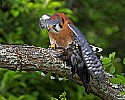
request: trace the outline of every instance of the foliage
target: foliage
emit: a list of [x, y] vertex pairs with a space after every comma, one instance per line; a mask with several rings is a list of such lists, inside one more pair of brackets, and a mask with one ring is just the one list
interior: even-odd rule
[[[111, 78], [110, 81], [112, 83], [117, 85], [121, 84], [125, 85], [125, 75], [123, 72], [121, 75], [121, 71], [119, 74], [118, 71], [117, 69], [116, 71], [116, 67], [120, 68], [121, 66], [122, 65], [118, 62], [120, 64], [116, 64], [117, 61], [115, 59], [115, 54], [117, 53], [114, 52], [110, 54], [109, 55], [109, 59], [108, 57], [104, 57], [102, 60], [102, 63], [106, 70], [110, 72], [111, 74], [115, 74], [116, 77]], [[125, 94], [125, 91], [121, 92], [119, 93], [121, 94]], [[125, 57], [123, 60], [123, 64], [125, 64]]]
[[[115, 58], [116, 54], [115, 52], [111, 52], [113, 53], [109, 54], [109, 57], [105, 57], [101, 60], [104, 67], [106, 71], [107, 71], [112, 74], [116, 75], [117, 78], [113, 78], [112, 77], [111, 82], [116, 83], [120, 83], [124, 84], [123, 78], [124, 79], [125, 79], [124, 76], [118, 75], [119, 74], [123, 73], [122, 72], [122, 64], [120, 63], [118, 58]], [[124, 61], [123, 62], [124, 64]]]
[[125, 84], [125, 77], [121, 75], [117, 75], [117, 78], [112, 78], [109, 80], [113, 83], [118, 84]]
[[[66, 92], [63, 92], [62, 95], [59, 96], [59, 99], [62, 100], [66, 100]], [[51, 100], [59, 100], [56, 98], [52, 97]]]
[[111, 52], [113, 53], [109, 54], [109, 57], [105, 57], [102, 59], [102, 63], [106, 71], [108, 71], [112, 74], [120, 74], [122, 70], [121, 71], [122, 67], [122, 66], [119, 60], [119, 58], [115, 58], [116, 53], [115, 52]]
[[[92, 95], [91, 96], [87, 96], [84, 92], [84, 88], [75, 84], [71, 83], [68, 81], [63, 81], [61, 82], [57, 80], [50, 80], [49, 77], [50, 76], [49, 74], [44, 77], [41, 76], [41, 72], [19, 72], [9, 71], [4, 69], [0, 69], [0, 100], [12, 100], [10, 99], [17, 100], [48, 100], [52, 97], [58, 97], [58, 95], [62, 93], [60, 96], [59, 97], [60, 99], [65, 98], [67, 92], [67, 100], [68, 99], [70, 98], [73, 99], [73, 100], [78, 98], [78, 100], [83, 100], [83, 95], [85, 99], [86, 98], [90, 98], [90, 100], [93, 98], [94, 98], [98, 99]], [[64, 89], [66, 92], [63, 93]]]
[[[1, 0], [0, 5], [0, 43], [5, 44], [26, 44], [44, 47], [48, 47], [49, 43], [48, 35], [46, 30], [41, 30], [38, 25], [40, 17], [44, 14], [53, 14], [56, 12], [63, 12], [67, 14], [71, 18], [75, 24], [84, 34], [87, 38], [90, 43], [104, 48], [104, 52], [103, 55], [107, 55], [113, 51], [117, 52], [115, 54], [114, 52], [107, 57], [103, 58], [102, 62], [104, 65], [106, 70], [116, 75], [122, 73], [120, 72], [125, 71], [123, 67], [122, 60], [125, 56], [125, 45], [124, 47], [125, 33], [124, 29], [125, 21], [124, 22], [125, 14], [125, 5], [123, 0], [116, 1], [116, 0], [105, 1], [97, 0], [58, 0], [60, 1], [52, 0]], [[47, 100], [53, 97], [57, 98], [63, 91], [66, 91], [66, 98], [72, 100], [89, 100], [100, 99], [92, 95], [87, 95], [83, 92], [84, 88], [75, 84], [66, 81], [60, 82], [57, 80], [49, 80], [49, 75], [45, 77], [41, 77], [40, 72], [16, 72], [0, 69], [0, 100], [42, 100], [40, 99]], [[122, 76], [117, 76], [120, 83], [124, 83]], [[125, 65], [125, 58], [123, 62]]]

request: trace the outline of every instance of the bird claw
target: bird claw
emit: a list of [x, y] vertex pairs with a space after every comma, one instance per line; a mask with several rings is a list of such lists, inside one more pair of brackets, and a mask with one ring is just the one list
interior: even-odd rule
[[54, 49], [55, 51], [56, 47], [57, 49], [56, 44], [54, 44], [54, 43], [50, 45], [49, 48]]
[[79, 47], [78, 43], [77, 45], [76, 43], [74, 46], [75, 49], [78, 49]]
[[79, 47], [79, 44], [73, 43], [69, 45], [69, 48], [73, 50], [76, 49], [80, 48]]

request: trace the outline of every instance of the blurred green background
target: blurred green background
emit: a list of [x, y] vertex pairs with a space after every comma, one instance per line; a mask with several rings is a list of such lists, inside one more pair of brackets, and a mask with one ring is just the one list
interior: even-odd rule
[[[57, 0], [59, 1], [53, 0], [0, 0], [0, 44], [25, 44], [43, 47], [47, 48], [49, 44], [48, 33], [47, 35], [47, 30], [41, 30], [39, 27], [39, 18], [44, 14], [54, 14], [57, 12], [63, 12], [67, 14], [72, 20], [77, 27], [83, 32], [90, 43], [97, 46], [101, 47], [105, 50], [102, 53], [103, 56], [108, 56], [112, 52], [116, 52], [116, 55], [112, 62], [116, 72], [113, 71], [114, 74], [119, 74], [125, 71], [122, 61], [125, 56], [125, 1], [123, 0], [94, 0]], [[68, 81], [59, 82], [58, 80], [50, 80], [48, 74], [46, 77], [42, 77], [39, 72], [19, 72], [9, 71], [4, 69], [0, 69], [0, 100], [49, 100], [53, 97], [58, 98], [60, 94], [65, 91], [67, 100], [102, 100], [96, 96], [90, 95], [85, 95], [84, 88]], [[110, 69], [111, 65], [106, 71], [112, 70]]]

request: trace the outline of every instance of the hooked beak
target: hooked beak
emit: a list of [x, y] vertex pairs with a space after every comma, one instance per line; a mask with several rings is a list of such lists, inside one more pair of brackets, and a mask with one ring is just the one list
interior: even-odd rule
[[53, 27], [53, 25], [51, 24], [47, 24], [47, 30], [50, 31]]

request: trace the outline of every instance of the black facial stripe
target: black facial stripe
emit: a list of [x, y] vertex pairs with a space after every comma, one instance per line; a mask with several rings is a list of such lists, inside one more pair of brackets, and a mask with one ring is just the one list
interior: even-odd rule
[[54, 26], [53, 28], [57, 33], [58, 31]]
[[62, 17], [62, 21], [64, 25], [64, 19]]
[[59, 27], [62, 28], [62, 26], [59, 22]]

